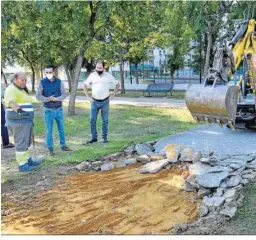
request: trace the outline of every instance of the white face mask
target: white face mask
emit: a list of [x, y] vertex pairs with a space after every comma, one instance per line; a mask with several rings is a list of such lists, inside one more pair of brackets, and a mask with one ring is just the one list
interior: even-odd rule
[[53, 77], [53, 74], [46, 74], [46, 76], [50, 81]]

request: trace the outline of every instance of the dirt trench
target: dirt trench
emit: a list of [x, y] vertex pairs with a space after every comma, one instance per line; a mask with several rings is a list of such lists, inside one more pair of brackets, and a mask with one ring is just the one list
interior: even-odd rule
[[189, 222], [197, 218], [198, 200], [194, 200], [194, 194], [183, 191], [183, 176], [187, 174], [187, 170], [181, 170], [177, 165], [169, 169], [165, 169], [155, 174], [139, 174], [138, 169], [142, 164], [136, 164], [124, 168], [114, 169], [110, 171], [89, 173], [80, 173], [65, 177], [55, 182], [50, 189], [43, 190], [35, 195], [30, 195], [28, 191], [20, 194], [24, 194], [23, 201], [18, 200], [12, 195], [6, 195], [2, 196], [2, 208], [9, 212], [6, 216], [2, 216], [2, 234], [85, 234], [170, 234], [172, 227], [177, 224]]

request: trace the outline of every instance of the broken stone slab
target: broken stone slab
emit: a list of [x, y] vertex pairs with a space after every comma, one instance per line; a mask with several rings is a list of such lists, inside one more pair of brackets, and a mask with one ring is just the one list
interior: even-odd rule
[[193, 186], [193, 187], [198, 188], [200, 187], [198, 183], [196, 181], [196, 175], [191, 175], [189, 176], [184, 180], [189, 183]]
[[135, 149], [139, 155], [141, 155], [145, 154], [149, 152], [152, 152], [151, 147], [150, 149], [147, 145], [143, 144], [136, 144]]
[[256, 160], [254, 160], [248, 163], [249, 164], [256, 165]]
[[240, 194], [237, 200], [238, 205], [241, 205], [242, 204], [245, 197], [243, 194]]
[[236, 200], [235, 198], [226, 198], [225, 201], [226, 203], [230, 203]]
[[215, 197], [222, 197], [224, 191], [225, 190], [221, 188], [217, 188], [216, 193], [212, 196]]
[[197, 188], [191, 185], [190, 183], [185, 180], [184, 181], [184, 190], [190, 192], [197, 192]]
[[208, 188], [218, 188], [220, 185], [221, 181], [225, 179], [228, 175], [228, 172], [219, 172], [215, 173], [204, 173], [196, 177], [196, 181], [203, 187]]
[[136, 158], [137, 162], [150, 162], [151, 160], [151, 159], [148, 155], [144, 154], [145, 155], [141, 155]]
[[218, 158], [214, 157], [204, 157], [200, 159], [200, 162], [210, 164], [208, 165], [214, 166], [218, 165], [218, 163], [220, 160]]
[[225, 191], [222, 197], [226, 198], [224, 199], [231, 198], [236, 199], [238, 197], [238, 193], [237, 189], [229, 189], [225, 190]]
[[158, 153], [162, 155], [165, 155], [166, 157], [166, 153], [165, 149], [161, 149], [161, 150], [156, 153]]
[[252, 173], [250, 174], [246, 174], [242, 175], [242, 178], [245, 179], [254, 179], [256, 177], [256, 173]]
[[149, 145], [153, 146], [158, 142], [154, 140], [151, 141], [147, 141], [146, 144], [151, 144]]
[[248, 163], [254, 160], [255, 158], [254, 159], [254, 154], [250, 154], [246, 156], [244, 155], [245, 156], [241, 156], [241, 160], [244, 162]]
[[193, 163], [199, 162], [202, 157], [203, 159], [203, 155], [202, 152], [198, 151], [194, 153], [193, 153], [191, 157]]
[[211, 167], [207, 164], [199, 162], [197, 162], [195, 163], [190, 165], [189, 167], [189, 171], [191, 175], [200, 175], [206, 172], [207, 169]]
[[251, 169], [246, 169], [248, 170], [243, 170], [241, 174], [243, 175], [246, 174], [250, 174], [255, 172]]
[[179, 161], [188, 162], [192, 162], [192, 158], [191, 157], [195, 152], [196, 151], [190, 148], [184, 148], [181, 153], [179, 160]]
[[106, 171], [114, 169], [115, 167], [114, 163], [105, 163], [107, 164], [103, 164], [101, 167], [101, 171]]
[[244, 186], [249, 183], [249, 180], [247, 179], [243, 179], [239, 182]]
[[147, 154], [151, 159], [153, 161], [166, 159], [166, 155], [161, 154], [157, 153], [147, 153]]
[[206, 206], [209, 207], [218, 207], [222, 205], [224, 203], [225, 199], [224, 197], [209, 197], [205, 196], [203, 199], [202, 203]]
[[202, 157], [200, 160], [200, 162], [204, 163], [208, 163], [209, 165], [210, 159], [211, 158]]
[[237, 211], [237, 208], [235, 207], [231, 207], [233, 208], [226, 208], [220, 211], [220, 214], [226, 216], [230, 217], [228, 218], [233, 218], [235, 215]]
[[121, 168], [126, 166], [126, 163], [123, 161], [118, 161], [115, 166], [117, 168]]
[[229, 173], [231, 174], [229, 174], [230, 176], [241, 175], [242, 173], [242, 172], [245, 168], [245, 166], [243, 166], [241, 167], [235, 171]]
[[226, 183], [228, 188], [234, 187], [238, 185], [239, 185], [239, 184], [241, 180], [242, 179], [240, 175], [235, 175], [237, 176], [232, 176], [228, 179], [227, 179]]
[[226, 189], [227, 188], [227, 184], [226, 181], [223, 181], [221, 182], [219, 187], [223, 189]]
[[209, 211], [210, 210], [206, 207], [208, 206], [206, 206], [202, 204], [201, 204], [199, 208], [198, 209], [198, 213], [200, 217], [203, 217], [207, 215]]
[[246, 164], [246, 169], [256, 169], [256, 164]]
[[124, 160], [124, 163], [127, 165], [136, 164], [137, 162], [136, 158], [132, 158]]
[[225, 172], [229, 172], [232, 170], [228, 167], [216, 166], [212, 167], [210, 167], [205, 171], [208, 173], [214, 173]]
[[103, 160], [115, 160], [122, 155], [122, 152], [115, 152], [117, 153], [112, 153], [104, 157]]
[[82, 162], [75, 167], [78, 171], [83, 171], [87, 169], [88, 169], [91, 164], [89, 162], [85, 161], [83, 162]]
[[237, 159], [231, 157], [229, 158], [228, 158], [224, 160], [219, 162], [219, 165], [224, 166], [228, 166], [233, 163], [234, 164], [244, 165], [245, 163], [243, 160]]
[[240, 184], [236, 186], [231, 188], [232, 189], [237, 189], [239, 192], [243, 187], [243, 186], [240, 182]]
[[126, 156], [131, 155], [135, 152], [135, 150], [134, 146], [131, 146], [127, 147], [125, 150], [124, 148], [124, 152]]
[[229, 163], [229, 167], [234, 170], [236, 170], [242, 167], [240, 166], [242, 165], [235, 163], [231, 163], [230, 165]]
[[94, 170], [96, 168], [100, 168], [102, 164], [102, 161], [95, 161], [91, 163], [91, 166]]
[[177, 162], [181, 152], [182, 151], [182, 147], [180, 145], [176, 144], [169, 144], [165, 146], [165, 150], [166, 158], [170, 160], [169, 161], [173, 163]]
[[164, 159], [166, 160], [160, 160], [148, 163], [139, 169], [139, 172], [142, 173], [154, 173], [158, 172], [162, 169], [167, 165], [169, 164], [168, 159]]
[[206, 196], [208, 196], [211, 192], [211, 190], [209, 189], [201, 188], [203, 189], [199, 189], [197, 193], [197, 197], [198, 199], [202, 199]]
[[150, 144], [146, 142], [142, 144], [146, 145], [149, 149], [150, 147], [150, 149], [153, 153], [155, 151], [154, 147]]

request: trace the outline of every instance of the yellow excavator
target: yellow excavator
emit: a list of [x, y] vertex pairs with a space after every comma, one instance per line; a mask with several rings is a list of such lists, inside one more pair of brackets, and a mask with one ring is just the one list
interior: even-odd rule
[[[256, 129], [256, 22], [253, 18], [249, 20], [244, 20], [239, 29], [234, 36], [228, 47], [227, 46], [218, 48], [214, 57], [212, 68], [209, 69], [203, 84], [191, 84], [186, 92], [185, 99], [186, 104], [194, 119], [198, 122], [206, 122], [207, 124], [216, 123], [221, 127], [224, 125], [232, 129], [241, 128]], [[232, 85], [230, 80], [241, 64], [243, 64], [243, 77], [240, 81], [241, 84]]]

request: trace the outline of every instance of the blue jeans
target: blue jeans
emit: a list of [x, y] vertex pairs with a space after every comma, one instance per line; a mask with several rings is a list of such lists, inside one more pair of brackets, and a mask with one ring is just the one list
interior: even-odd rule
[[90, 121], [91, 129], [92, 139], [97, 139], [98, 136], [96, 126], [97, 118], [99, 111], [100, 110], [101, 110], [102, 124], [102, 137], [103, 139], [107, 139], [108, 129], [108, 124], [109, 106], [109, 99], [106, 100], [102, 102], [94, 101], [93, 102], [91, 105], [90, 117]]
[[52, 135], [54, 119], [56, 121], [59, 135], [59, 139], [61, 148], [63, 148], [66, 146], [65, 139], [64, 122], [63, 111], [63, 107], [57, 108], [58, 109], [50, 108], [46, 108], [45, 106], [44, 111], [44, 115], [46, 127], [46, 144], [49, 151], [52, 151], [53, 149], [53, 139]]

